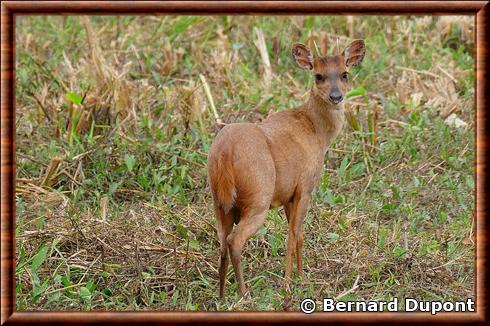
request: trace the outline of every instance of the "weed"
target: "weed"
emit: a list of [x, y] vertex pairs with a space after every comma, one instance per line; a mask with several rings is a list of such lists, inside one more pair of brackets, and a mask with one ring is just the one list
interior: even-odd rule
[[[281, 17], [239, 17], [135, 16], [75, 17], [21, 16], [16, 19], [16, 65], [17, 155], [16, 304], [18, 310], [147, 310], [270, 310], [295, 309], [303, 297], [378, 300], [408, 297], [420, 299], [464, 300], [474, 296], [474, 92], [473, 19], [469, 17], [345, 17], [341, 16]], [[217, 302], [218, 247], [212, 203], [206, 182], [207, 149], [223, 123], [263, 120], [269, 113], [287, 109], [303, 102], [312, 82], [309, 75], [295, 68], [289, 56], [292, 41], [304, 42], [324, 54], [337, 52], [337, 39], [341, 47], [356, 38], [366, 39], [367, 54], [362, 66], [351, 72], [354, 88], [347, 94], [347, 126], [326, 154], [325, 170], [304, 222], [304, 279], [295, 279], [290, 298], [282, 285], [287, 226], [282, 209], [270, 211], [264, 227], [247, 243], [244, 251], [245, 271], [253, 300], [239, 300], [231, 268], [226, 303]], [[469, 125], [459, 129], [444, 122], [453, 113]]]

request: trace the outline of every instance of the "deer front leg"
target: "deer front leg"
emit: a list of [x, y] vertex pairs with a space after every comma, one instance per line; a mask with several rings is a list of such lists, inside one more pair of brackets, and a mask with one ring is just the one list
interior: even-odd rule
[[303, 194], [294, 198], [292, 204], [286, 212], [288, 212], [289, 229], [286, 258], [286, 267], [285, 274], [286, 282], [289, 283], [291, 279], [293, 259], [294, 254], [296, 254], [298, 271], [301, 276], [303, 275], [302, 266], [302, 251], [303, 245], [302, 224], [307, 211], [310, 195], [308, 194]]
[[[304, 243], [302, 228], [302, 220], [301, 222], [296, 224], [295, 226], [296, 240], [296, 249], [297, 267], [298, 273], [301, 279], [302, 279], [304, 274], [303, 271], [302, 255], [303, 247], [303, 241]], [[306, 214], [306, 212], [304, 216], [303, 214], [303, 219]]]

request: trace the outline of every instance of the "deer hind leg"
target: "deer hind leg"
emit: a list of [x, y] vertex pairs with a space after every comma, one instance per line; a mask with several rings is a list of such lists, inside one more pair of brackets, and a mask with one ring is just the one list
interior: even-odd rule
[[286, 261], [286, 271], [285, 273], [286, 283], [289, 283], [292, 270], [292, 259], [295, 252], [291, 249], [295, 246], [294, 235], [292, 232], [292, 228], [294, 216], [295, 201], [293, 200], [287, 203], [283, 206], [285, 211], [288, 224], [288, 238], [287, 242]]
[[219, 277], [219, 297], [222, 302], [224, 299], [224, 292], [227, 272], [228, 266], [228, 254], [227, 239], [228, 235], [232, 232], [233, 226], [234, 217], [232, 212], [225, 213], [222, 208], [215, 206], [216, 217], [218, 221], [217, 225], [218, 235], [220, 244]]
[[246, 241], [254, 234], [255, 234], [260, 227], [264, 223], [269, 207], [264, 207], [260, 209], [248, 210], [242, 210], [239, 224], [238, 224], [227, 238], [227, 241], [236, 278], [238, 285], [239, 294], [244, 297], [246, 290], [241, 263], [241, 256], [243, 247]]

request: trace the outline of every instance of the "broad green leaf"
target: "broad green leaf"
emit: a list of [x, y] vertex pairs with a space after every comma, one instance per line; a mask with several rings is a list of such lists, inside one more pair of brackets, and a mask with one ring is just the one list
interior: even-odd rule
[[386, 211], [390, 211], [396, 209], [397, 207], [397, 205], [393, 203], [390, 203], [386, 204], [382, 206], [382, 210]]
[[95, 290], [97, 286], [97, 285], [92, 282], [94, 281], [89, 281], [86, 285], [85, 287], [91, 292], [89, 293], [93, 293]]
[[363, 87], [360, 87], [356, 88], [347, 92], [346, 95], [347, 98], [360, 95], [366, 95], [367, 93], [367, 92]]
[[201, 247], [198, 241], [194, 239], [191, 239], [189, 244], [190, 248], [191, 248], [195, 250], [201, 250]]
[[102, 292], [105, 296], [110, 297], [112, 296], [112, 291], [108, 288], [104, 289]]
[[48, 250], [48, 246], [47, 245], [43, 245], [36, 255], [34, 257], [31, 264], [31, 272], [35, 273], [39, 268], [45, 260], [47, 255]]
[[72, 92], [68, 92], [65, 97], [66, 97], [66, 99], [74, 104], [79, 105], [81, 105], [83, 97], [77, 94]]
[[83, 286], [79, 288], [79, 295], [81, 299], [86, 300], [90, 299], [91, 295], [91, 293], [89, 289]]
[[40, 286], [33, 289], [33, 295], [31, 301], [32, 305], [33, 304], [37, 301], [47, 288], [49, 279], [46, 279]]
[[346, 168], [349, 162], [349, 157], [347, 156], [345, 156], [342, 161], [339, 167], [339, 175], [341, 179], [343, 179], [345, 174]]
[[330, 232], [328, 234], [327, 232], [327, 237], [329, 241], [333, 242], [338, 240], [340, 236], [338, 235], [340, 234]]
[[396, 246], [393, 250], [393, 254], [397, 257], [402, 257], [406, 252], [406, 250], [399, 246]]
[[185, 237], [187, 237], [188, 231], [186, 227], [180, 224], [177, 224], [176, 227], [177, 232], [182, 236]]
[[16, 286], [16, 294], [19, 294], [22, 289], [24, 289], [25, 285], [21, 283], [18, 283]]
[[65, 276], [64, 275], [61, 279], [62, 284], [66, 287], [71, 286], [72, 284], [72, 283], [69, 279], [69, 278]]
[[172, 301], [174, 305], [176, 304], [179, 298], [179, 290], [176, 290], [172, 296]]
[[271, 244], [271, 248], [272, 256], [276, 257], [278, 254], [279, 249], [283, 246], [283, 242], [279, 234], [276, 233], [271, 236], [269, 240]]
[[129, 172], [131, 172], [133, 170], [136, 160], [134, 155], [130, 154], [131, 155], [126, 154], [124, 158], [124, 161]]

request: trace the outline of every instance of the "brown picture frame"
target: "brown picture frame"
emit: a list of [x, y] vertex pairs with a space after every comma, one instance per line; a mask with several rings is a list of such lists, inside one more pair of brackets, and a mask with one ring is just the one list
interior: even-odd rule
[[[294, 323], [298, 322], [325, 323], [371, 323], [375, 322], [390, 323], [404, 323], [425, 322], [451, 324], [485, 324], [489, 323], [488, 295], [488, 222], [487, 218], [486, 189], [488, 174], [487, 156], [489, 150], [487, 100], [489, 92], [488, 73], [489, 52], [488, 47], [488, 32], [489, 6], [488, 1], [296, 1], [151, 1], [132, 2], [128, 1], [85, 2], [81, 1], [66, 2], [6, 1], [1, 3], [1, 324], [53, 323], [79, 324], [90, 323], [189, 323], [193, 322], [206, 323]], [[40, 312], [15, 310], [15, 166], [15, 19], [16, 15], [29, 15], [33, 14], [80, 15], [132, 14], [137, 15], [153, 14], [224, 15], [327, 15], [331, 14], [368, 15], [471, 15], [475, 16], [476, 66], [475, 102], [476, 106], [476, 161], [475, 165], [476, 227], [476, 313], [444, 313], [437, 315], [421, 313], [315, 313], [308, 315], [298, 312], [190, 312], [184, 311], [162, 312], [153, 311], [117, 312], [102, 311], [84, 312]]]

